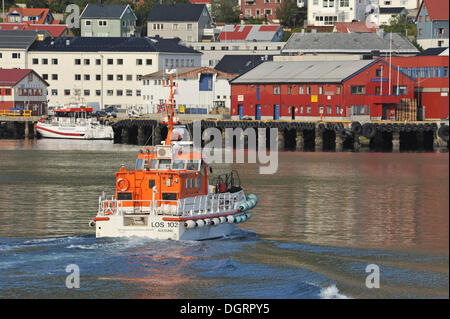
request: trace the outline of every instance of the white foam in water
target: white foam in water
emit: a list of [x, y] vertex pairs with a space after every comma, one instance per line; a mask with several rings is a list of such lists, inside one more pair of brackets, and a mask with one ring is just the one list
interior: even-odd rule
[[319, 294], [320, 298], [325, 299], [348, 299], [348, 297], [344, 295], [339, 293], [339, 289], [335, 286], [337, 285], [332, 285], [326, 288], [322, 288]]

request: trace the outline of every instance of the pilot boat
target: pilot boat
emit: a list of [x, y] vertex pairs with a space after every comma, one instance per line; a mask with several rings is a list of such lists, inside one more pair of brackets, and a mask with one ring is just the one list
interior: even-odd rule
[[96, 228], [96, 238], [109, 237], [141, 236], [154, 239], [173, 240], [203, 240], [229, 236], [235, 229], [237, 224], [243, 223], [251, 217], [250, 210], [256, 206], [258, 199], [255, 194], [246, 195], [240, 184], [240, 180], [236, 171], [217, 176], [210, 186], [208, 174], [212, 173], [200, 151], [195, 150], [186, 127], [175, 122], [173, 72], [170, 72], [170, 100], [164, 107], [165, 119], [163, 123], [168, 125], [167, 139], [160, 145], [146, 147], [138, 154], [135, 168], [129, 171], [122, 165], [116, 174], [115, 195], [109, 196], [102, 194], [99, 198], [97, 216], [90, 221], [90, 226]]
[[114, 133], [111, 126], [102, 124], [95, 118], [90, 118], [93, 109], [88, 107], [70, 107], [55, 109], [53, 109], [54, 115], [50, 117], [40, 119], [35, 125], [36, 129], [42, 137], [47, 138], [81, 139], [96, 140], [96, 139], [109, 140], [114, 139]]

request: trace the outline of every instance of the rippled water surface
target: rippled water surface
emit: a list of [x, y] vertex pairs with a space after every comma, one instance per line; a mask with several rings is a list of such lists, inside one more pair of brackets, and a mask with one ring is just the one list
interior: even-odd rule
[[[115, 180], [114, 173], [123, 163], [129, 168], [133, 167], [139, 147], [115, 144], [111, 142], [56, 140], [18, 141], [0, 140], [0, 298], [71, 298], [375, 298], [449, 298], [449, 159], [448, 154], [430, 153], [307, 153], [287, 152], [279, 153], [277, 174], [260, 176], [258, 164], [215, 165], [215, 172], [237, 169], [246, 192], [253, 192], [261, 198], [253, 213], [253, 217], [228, 238], [198, 242], [158, 241], [134, 237], [125, 239], [96, 239], [87, 222], [96, 214], [99, 193], [113, 193]], [[380, 268], [380, 289], [366, 289], [366, 266], [374, 263]], [[66, 289], [66, 265], [79, 265], [81, 281], [79, 289]]]

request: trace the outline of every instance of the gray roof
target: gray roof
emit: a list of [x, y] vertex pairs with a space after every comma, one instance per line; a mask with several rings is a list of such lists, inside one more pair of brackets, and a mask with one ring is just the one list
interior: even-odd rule
[[232, 81], [233, 84], [268, 83], [340, 83], [345, 79], [371, 64], [377, 62], [374, 60], [360, 60], [356, 61], [297, 61], [267, 62], [263, 63]]
[[35, 41], [36, 37], [39, 32], [28, 30], [0, 30], [0, 48], [26, 49]]
[[82, 19], [90, 18], [93, 19], [97, 18], [110, 19], [118, 19], [121, 17], [125, 10], [130, 5], [114, 5], [100, 4], [102, 5], [94, 4], [88, 4], [83, 11], [80, 17]]
[[154, 4], [150, 13], [147, 20], [150, 21], [184, 21], [197, 22], [200, 18], [203, 11], [205, 7], [205, 4], [197, 4], [184, 3], [180, 4]]
[[[374, 33], [294, 33], [289, 39], [281, 53], [343, 53], [366, 54], [370, 53], [375, 50], [380, 51], [380, 53], [388, 53], [390, 48], [390, 37], [388, 33], [383, 36]], [[392, 33], [392, 50], [400, 54], [416, 54], [419, 52], [416, 47], [400, 34]]]

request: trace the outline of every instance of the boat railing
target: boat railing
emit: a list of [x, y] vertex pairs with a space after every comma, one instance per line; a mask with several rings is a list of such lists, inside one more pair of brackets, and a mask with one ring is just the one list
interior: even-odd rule
[[175, 200], [116, 200], [113, 196], [109, 198], [99, 198], [99, 214], [104, 216], [113, 215], [148, 214], [163, 215], [186, 216], [193, 216], [204, 215], [228, 211], [237, 209], [240, 203], [245, 200], [245, 196], [242, 190], [235, 193], [225, 193], [211, 194]]

